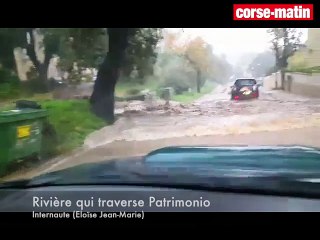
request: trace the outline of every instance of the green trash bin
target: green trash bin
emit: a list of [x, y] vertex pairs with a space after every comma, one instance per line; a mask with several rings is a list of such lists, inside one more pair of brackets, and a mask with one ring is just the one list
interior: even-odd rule
[[33, 156], [39, 156], [41, 149], [42, 133], [43, 125], [44, 121], [47, 116], [47, 111], [40, 109], [17, 109], [13, 110], [5, 111], [0, 112], [0, 173], [1, 175], [7, 170], [8, 166], [18, 161], [18, 160]]

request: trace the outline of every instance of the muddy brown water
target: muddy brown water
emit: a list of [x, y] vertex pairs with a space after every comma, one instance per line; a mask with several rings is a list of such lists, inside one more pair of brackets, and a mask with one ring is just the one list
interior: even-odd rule
[[134, 156], [141, 156], [157, 149], [169, 146], [196, 146], [247, 145], [253, 146], [262, 145], [299, 145], [316, 147], [320, 148], [320, 142], [319, 138], [320, 134], [320, 127], [310, 127], [312, 128], [291, 129], [279, 131], [261, 132], [256, 132], [248, 134], [204, 136], [200, 137], [184, 137], [142, 141], [116, 141], [106, 145], [91, 149], [83, 149], [65, 158], [63, 158], [46, 163], [39, 167], [32, 170], [19, 171], [8, 176], [2, 179], [3, 181], [7, 181], [34, 177], [40, 174], [58, 170], [82, 164], [104, 161], [117, 158], [124, 158]]
[[217, 88], [215, 92], [207, 95], [191, 104], [176, 111], [167, 112], [162, 110], [151, 112], [138, 112], [123, 116], [114, 125], [106, 127], [89, 135], [86, 140], [83, 148], [75, 151], [67, 156], [61, 156], [31, 169], [22, 169], [3, 178], [4, 181], [33, 177], [37, 175], [70, 167], [85, 163], [104, 161], [110, 159], [144, 155], [156, 149], [168, 146], [178, 146], [203, 145], [207, 146], [228, 145], [300, 145], [320, 147], [320, 100], [304, 98], [281, 92], [262, 92], [259, 100], [240, 102], [229, 101], [230, 96], [222, 89]]

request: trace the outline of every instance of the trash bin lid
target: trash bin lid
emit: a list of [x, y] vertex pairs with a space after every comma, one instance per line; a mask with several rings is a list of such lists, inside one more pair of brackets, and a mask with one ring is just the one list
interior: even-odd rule
[[9, 110], [0, 112], [0, 124], [3, 123], [13, 122], [17, 121], [33, 119], [42, 118], [47, 116], [48, 114], [46, 110], [42, 109], [12, 109], [14, 110]]

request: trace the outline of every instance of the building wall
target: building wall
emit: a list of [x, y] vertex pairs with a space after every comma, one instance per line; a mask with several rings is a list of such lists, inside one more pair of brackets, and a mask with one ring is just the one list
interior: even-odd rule
[[300, 95], [311, 97], [320, 97], [320, 74], [315, 74], [309, 75], [311, 74], [293, 73], [288, 73], [287, 75], [286, 73], [285, 83], [284, 88], [285, 86], [285, 91]]
[[309, 28], [308, 31], [308, 39], [306, 43], [307, 47], [311, 49], [315, 49], [320, 50], [320, 41], [319, 43], [320, 37], [320, 28]]
[[[314, 74], [292, 73], [286, 73], [285, 78], [284, 86], [284, 90], [291, 93], [300, 95], [308, 97], [311, 97], [320, 98], [320, 74]], [[264, 83], [264, 89], [267, 90], [271, 90], [275, 88], [276, 88], [277, 83], [279, 88], [281, 85], [281, 81], [280, 74], [279, 72], [266, 77], [265, 76]]]
[[[307, 67], [315, 67], [320, 66], [320, 48], [319, 50], [317, 49], [311, 49], [310, 48], [309, 53], [306, 58], [306, 63]], [[320, 42], [320, 39], [319, 40]]]
[[308, 39], [306, 43], [307, 47], [306, 62], [307, 67], [311, 67], [320, 66], [320, 28], [309, 28], [308, 31]]
[[306, 42], [306, 48], [301, 49], [294, 54], [293, 56], [288, 59], [288, 65], [289, 69], [304, 68], [308, 68], [320, 66], [320, 28], [309, 28], [308, 31], [308, 39]]

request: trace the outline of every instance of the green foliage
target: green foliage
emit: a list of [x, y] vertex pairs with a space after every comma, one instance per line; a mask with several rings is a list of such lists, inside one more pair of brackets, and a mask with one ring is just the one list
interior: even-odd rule
[[0, 100], [7, 99], [12, 99], [10, 98], [15, 97], [19, 96], [20, 92], [20, 85], [19, 85], [15, 83], [0, 83]]
[[212, 65], [210, 73], [208, 76], [208, 79], [215, 82], [223, 84], [224, 83], [228, 82], [229, 78], [232, 74], [234, 70], [231, 64], [226, 60], [224, 56], [221, 56], [213, 55]]
[[[106, 56], [108, 51], [108, 28], [68, 28], [62, 29], [56, 28], [54, 29], [42, 29], [41, 31], [45, 37], [45, 46], [51, 44], [53, 49], [58, 49], [54, 52], [59, 56], [59, 67], [65, 71], [71, 72], [75, 62], [76, 63], [80, 71], [85, 68], [98, 67]], [[135, 29], [125, 29], [122, 31], [129, 31], [131, 36], [129, 40], [128, 47], [126, 51], [126, 58], [122, 65], [123, 71], [126, 76], [129, 76], [135, 66], [138, 70], [138, 76], [134, 79], [137, 83], [139, 80], [142, 84], [145, 80], [145, 76], [151, 75], [153, 72], [153, 67], [156, 57], [155, 49], [158, 41], [161, 37], [161, 31], [157, 28], [141, 28]]]
[[317, 67], [305, 68], [295, 68], [288, 70], [285, 71], [287, 72], [296, 72], [308, 74], [316, 73], [320, 73], [320, 66], [315, 66]]
[[286, 68], [288, 65], [288, 58], [291, 56], [298, 50], [302, 33], [297, 30], [297, 28], [271, 28], [266, 31], [271, 35], [272, 39], [271, 41], [272, 45], [272, 49], [274, 52], [276, 60], [276, 65], [278, 69], [282, 68]]
[[[44, 53], [47, 60], [51, 58], [55, 55], [59, 56], [59, 67], [64, 71], [71, 72], [74, 63], [77, 63], [80, 72], [84, 68], [98, 67], [108, 52], [108, 28], [35, 28], [31, 29], [23, 28], [2, 28], [0, 31], [0, 64], [10, 69], [14, 69], [15, 65], [13, 50], [16, 47], [24, 47], [29, 46], [27, 43], [27, 32], [35, 31], [43, 35], [43, 43]], [[131, 36], [128, 44], [126, 60], [122, 65], [131, 72], [133, 66], [136, 66], [139, 74], [138, 79], [144, 82], [144, 77], [152, 74], [153, 67], [156, 57], [155, 49], [158, 41], [161, 37], [161, 30], [158, 28], [130, 28], [122, 30], [128, 32]]]
[[53, 30], [52, 34], [60, 34], [59, 49], [58, 54], [61, 60], [59, 65], [63, 70], [70, 71], [76, 61], [79, 68], [94, 67], [98, 67], [105, 56], [106, 56], [108, 48], [108, 37], [106, 28], [67, 28], [62, 30], [58, 29]]
[[15, 61], [13, 52], [14, 48], [19, 47], [24, 47], [26, 43], [26, 33], [24, 28], [0, 28], [0, 63], [3, 67], [11, 70], [15, 70]]
[[19, 96], [19, 95], [21, 91], [21, 87], [20, 82], [18, 77], [9, 70], [7, 69], [1, 68], [0, 71], [0, 99], [8, 99]]
[[50, 60], [54, 55], [58, 55], [60, 58], [60, 66], [62, 70], [70, 71], [75, 61], [80, 68], [87, 67], [96, 67], [100, 64], [101, 60], [107, 54], [107, 36], [105, 28], [35, 28], [31, 29], [21, 28], [2, 28], [0, 31], [0, 63], [5, 67], [11, 69], [15, 69], [15, 64], [13, 52], [15, 47], [27, 47], [27, 31], [35, 31], [43, 35], [43, 42], [44, 52], [46, 59]]
[[316, 73], [320, 72], [320, 66], [315, 66], [310, 68], [309, 69], [313, 72], [318, 72]]
[[40, 47], [44, 47], [45, 53], [45, 55], [49, 55], [47, 57], [51, 58], [55, 54], [60, 54], [61, 52], [60, 53], [61, 46], [67, 35], [68, 28], [39, 28], [41, 29], [36, 29], [40, 32], [38, 33], [43, 35], [43, 40], [42, 44], [44, 44]]
[[158, 78], [159, 78], [160, 82], [160, 86], [165, 87], [172, 87], [176, 93], [181, 93], [191, 88], [195, 88], [196, 86], [195, 77], [196, 79], [196, 74], [193, 68], [185, 58], [176, 54], [170, 54], [167, 53], [163, 54], [159, 54], [158, 60], [155, 67], [156, 68], [155, 73]]
[[159, 83], [154, 79], [149, 79], [143, 84], [138, 84], [135, 82], [131, 82], [126, 79], [124, 80], [120, 80], [116, 85], [115, 92], [117, 97], [125, 97], [135, 95], [137, 94], [131, 94], [134, 92], [141, 91], [145, 89], [150, 89], [148, 90], [153, 91], [155, 90], [159, 87], [158, 85]]
[[[231, 75], [233, 70], [230, 64], [229, 64], [224, 56], [218, 56], [214, 54], [212, 46], [199, 36], [190, 40], [190, 36], [183, 36], [179, 33], [175, 33], [165, 32], [164, 37], [165, 35], [163, 47], [165, 54], [175, 54], [184, 57], [187, 62], [188, 68], [190, 67], [195, 73], [194, 80], [196, 85], [199, 90], [202, 87], [206, 80], [221, 82], [226, 82]], [[168, 61], [163, 61], [166, 66]], [[160, 63], [158, 68], [163, 68]], [[187, 37], [187, 40], [184, 38]]]
[[165, 81], [162, 86], [165, 87], [169, 87], [173, 88], [176, 93], [179, 94], [183, 92], [188, 90], [190, 88], [194, 87], [192, 83], [192, 81], [188, 80], [188, 78], [187, 74], [183, 73], [181, 73], [179, 74], [170, 76], [166, 76]]
[[175, 101], [183, 103], [190, 103], [198, 99], [204, 95], [209, 93], [214, 89], [214, 85], [209, 83], [203, 86], [201, 93], [194, 92], [183, 92], [182, 94], [174, 95], [172, 98], [173, 101]]
[[157, 55], [156, 52], [156, 47], [158, 42], [162, 37], [161, 29], [157, 28], [139, 28], [136, 32], [129, 40], [129, 46], [126, 51], [126, 56], [125, 61], [122, 68], [123, 68], [124, 72], [128, 77], [133, 70], [135, 66], [138, 72], [138, 76], [137, 79], [144, 80], [144, 77], [153, 74], [153, 65], [155, 64]]
[[10, 83], [14, 82], [15, 83], [19, 83], [19, 79], [11, 70], [4, 68], [0, 68], [0, 83]]
[[141, 90], [134, 88], [132, 89], [127, 90], [127, 94], [130, 95], [135, 95], [139, 94]]
[[39, 93], [41, 93], [45, 92], [47, 87], [45, 83], [38, 77], [37, 77], [21, 83], [21, 86], [24, 93], [31, 96], [31, 95]]

